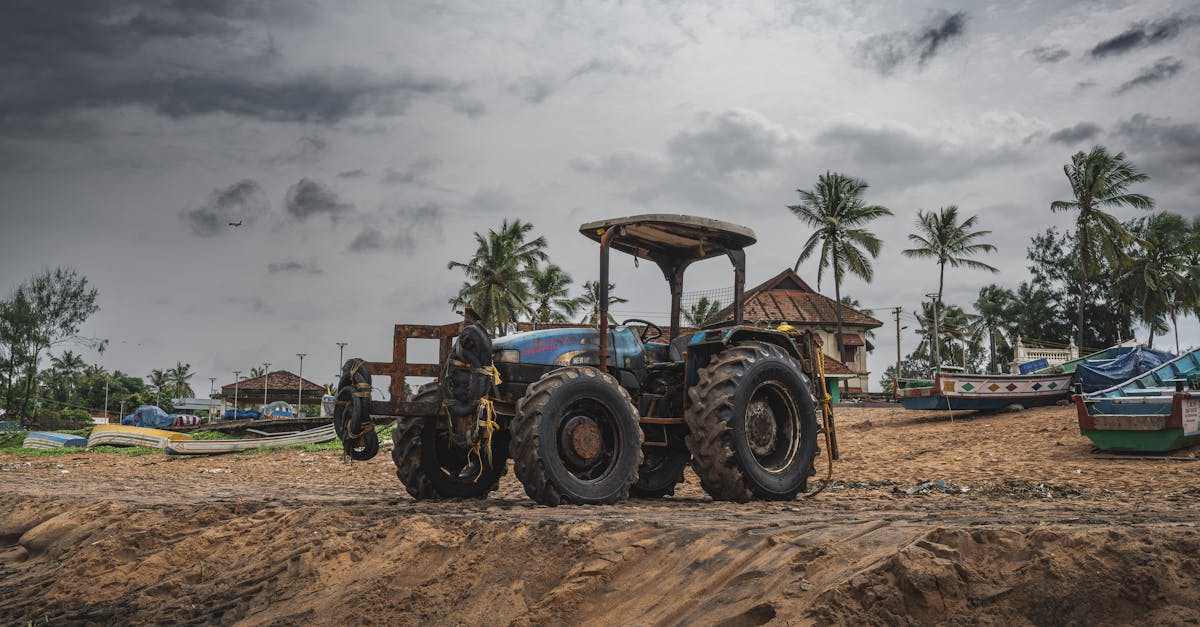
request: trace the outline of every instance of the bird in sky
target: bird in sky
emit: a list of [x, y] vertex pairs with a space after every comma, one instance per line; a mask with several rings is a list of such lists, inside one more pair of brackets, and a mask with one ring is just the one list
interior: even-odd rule
[[237, 222], [229, 222], [228, 225], [232, 227], [239, 227], [242, 225], [243, 221], [239, 221]]

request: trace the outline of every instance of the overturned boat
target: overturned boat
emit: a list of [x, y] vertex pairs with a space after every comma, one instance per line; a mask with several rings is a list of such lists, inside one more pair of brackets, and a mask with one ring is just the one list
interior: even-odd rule
[[177, 439], [165, 442], [165, 449], [168, 454], [177, 455], [219, 454], [261, 449], [321, 443], [333, 440], [337, 437], [333, 424], [296, 433], [255, 438], [216, 440]]
[[1200, 443], [1200, 390], [1195, 389], [1200, 382], [1200, 350], [1193, 350], [1133, 378], [1103, 390], [1074, 396], [1081, 434], [1089, 438], [1097, 449], [1107, 451], [1165, 452]]

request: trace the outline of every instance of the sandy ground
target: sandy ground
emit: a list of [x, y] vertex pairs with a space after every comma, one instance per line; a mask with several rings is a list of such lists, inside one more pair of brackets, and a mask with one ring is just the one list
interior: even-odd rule
[[[337, 453], [276, 452], [206, 458], [74, 454], [48, 458], [0, 457], [0, 623], [433, 624], [996, 624], [1200, 624], [1200, 463], [1196, 449], [1178, 452], [1174, 460], [1098, 455], [1077, 431], [1071, 408], [1053, 407], [1014, 413], [956, 417], [886, 408], [838, 408], [841, 460], [834, 463], [834, 481], [822, 495], [783, 503], [713, 504], [690, 475], [675, 497], [599, 507], [539, 507], [530, 502], [510, 473], [487, 501], [413, 502], [402, 489], [386, 452], [370, 462], [346, 464]], [[944, 483], [912, 491], [929, 480]]]

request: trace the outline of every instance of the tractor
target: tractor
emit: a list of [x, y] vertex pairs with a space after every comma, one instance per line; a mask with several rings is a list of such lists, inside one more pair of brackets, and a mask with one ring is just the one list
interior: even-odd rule
[[[746, 247], [757, 241], [751, 229], [726, 222], [693, 216], [650, 214], [582, 224], [579, 232], [600, 244], [598, 324], [591, 327], [543, 329], [491, 338], [473, 310], [466, 309], [463, 322], [439, 326], [396, 325], [393, 362], [368, 362], [354, 357], [343, 364], [333, 422], [347, 455], [364, 460], [379, 452], [374, 417], [396, 416], [392, 454], [398, 476], [414, 499], [480, 498], [497, 489], [510, 460], [528, 496], [539, 504], [610, 504], [632, 496], [652, 499], [673, 494], [690, 463], [706, 492], [716, 501], [789, 500], [807, 489], [822, 429], [809, 377], [822, 374], [821, 352], [813, 335], [743, 323]], [[658, 264], [670, 287], [671, 307], [668, 333], [649, 320], [632, 319], [610, 326], [608, 313], [609, 255], [613, 249]], [[680, 333], [683, 274], [693, 262], [727, 256], [734, 268], [732, 320], [710, 324], [692, 333]], [[440, 364], [413, 364], [406, 359], [409, 338], [439, 340]], [[372, 374], [390, 376], [392, 401], [371, 401]], [[407, 375], [436, 378], [405, 400], [404, 382]], [[822, 410], [824, 430], [832, 431], [832, 412]], [[836, 441], [829, 441], [832, 458], [836, 458]]]

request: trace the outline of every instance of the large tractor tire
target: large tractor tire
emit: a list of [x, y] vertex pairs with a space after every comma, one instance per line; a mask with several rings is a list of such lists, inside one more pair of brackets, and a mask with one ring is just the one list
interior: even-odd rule
[[[396, 473], [410, 495], [419, 500], [447, 498], [483, 498], [498, 488], [499, 480], [507, 471], [508, 443], [504, 433], [498, 432], [492, 435], [491, 464], [484, 463], [478, 477], [459, 478], [459, 473], [468, 465], [467, 450], [451, 445], [449, 431], [437, 428], [438, 416], [405, 416], [399, 418], [393, 431], [393, 460], [396, 466]], [[417, 402], [437, 397], [437, 389], [427, 389], [415, 396]]]
[[683, 474], [690, 460], [690, 455], [687, 451], [657, 450], [644, 451], [644, 460], [639, 469], [637, 482], [631, 487], [630, 494], [635, 497], [642, 498], [660, 498], [665, 496], [674, 495], [676, 485], [683, 481]]
[[686, 442], [693, 455], [693, 466], [706, 492], [715, 500], [744, 502], [754, 498], [769, 500], [789, 500], [806, 489], [816, 453], [818, 429], [815, 404], [799, 363], [779, 347], [766, 343], [746, 342], [715, 355], [700, 373], [698, 382], [688, 390], [690, 404], [684, 415], [690, 430]]
[[638, 421], [638, 414], [628, 394], [613, 377], [591, 367], [566, 367], [548, 373], [532, 384], [518, 404], [511, 428], [512, 438], [510, 446], [516, 474], [530, 497], [540, 504], [554, 506], [564, 503], [587, 504], [611, 504], [626, 498], [632, 485], [636, 483], [642, 459], [643, 434]]
[[343, 365], [342, 375], [340, 379], [332, 421], [337, 437], [342, 441], [344, 453], [353, 460], [364, 461], [374, 458], [379, 452], [379, 442], [378, 435], [371, 424], [370, 405], [370, 395], [372, 385], [370, 373], [363, 360], [358, 358], [352, 358]]

